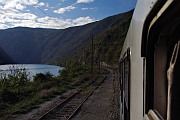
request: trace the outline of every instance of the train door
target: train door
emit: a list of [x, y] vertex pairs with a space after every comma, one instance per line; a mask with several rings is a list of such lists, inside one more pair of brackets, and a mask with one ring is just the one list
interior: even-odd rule
[[146, 93], [145, 110], [146, 114], [147, 114], [145, 118], [148, 120], [150, 119], [157, 120], [165, 119], [170, 120], [180, 120], [180, 113], [179, 115], [180, 107], [180, 71], [180, 18], [179, 14], [180, 2], [178, 1], [174, 1], [164, 12], [153, 24], [151, 22], [151, 27], [149, 30], [147, 46], [146, 51]]
[[120, 67], [120, 79], [121, 87], [120, 85], [121, 91], [121, 96], [122, 110], [123, 120], [130, 120], [130, 50], [129, 48], [125, 54], [124, 55], [122, 60], [121, 58]]

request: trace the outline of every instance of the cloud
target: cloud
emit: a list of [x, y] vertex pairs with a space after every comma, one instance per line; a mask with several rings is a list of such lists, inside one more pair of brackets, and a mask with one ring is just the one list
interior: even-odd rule
[[43, 6], [47, 5], [43, 2], [38, 3], [39, 6]]
[[41, 28], [49, 28], [62, 29], [72, 26], [72, 24], [70, 20], [65, 20], [57, 18], [48, 17], [44, 17], [42, 18], [38, 18], [37, 21], [36, 25], [41, 26]]
[[95, 7], [93, 8], [80, 8], [83, 10], [94, 10], [95, 11], [99, 9]]
[[[17, 16], [12, 18], [12, 17], [4, 15], [0, 15], [0, 29], [4, 29], [16, 27], [24, 27], [41, 28], [46, 28], [63, 29], [69, 27], [70, 27], [74, 24], [72, 24], [72, 20], [69, 19], [65, 20], [57, 18], [49, 17], [37, 17], [31, 18], [31, 15], [27, 15], [29, 14], [27, 13], [21, 16]], [[24, 19], [20, 18], [24, 16], [25, 17]]]
[[77, 0], [76, 3], [89, 3], [94, 2], [94, 0]]
[[[38, 0], [0, 0], [0, 4], [2, 5], [4, 9], [14, 9], [21, 10], [25, 9], [27, 5], [38, 4]], [[44, 3], [40, 2], [39, 5], [42, 5]]]
[[[49, 5], [48, 3], [40, 2], [37, 0], [0, 0], [0, 29], [4, 29], [16, 27], [24, 27], [43, 28], [47, 28], [62, 29], [74, 26], [84, 25], [85, 24], [95, 21], [94, 19], [89, 17], [90, 16], [85, 17], [81, 17], [73, 19], [64, 19], [55, 17], [45, 16], [47, 17], [41, 16], [41, 17], [35, 14], [32, 14], [34, 13], [29, 11], [31, 11], [28, 6], [41, 6], [45, 7], [43, 9], [44, 11], [49, 10]], [[72, 5], [63, 8], [57, 9], [59, 10], [54, 10], [55, 13], [62, 14], [68, 11], [70, 11], [77, 8], [76, 7]]]
[[0, 28], [6, 29], [10, 27], [4, 24], [0, 24]]
[[7, 12], [3, 14], [5, 15], [5, 16], [9, 18], [16, 19], [20, 19], [20, 20], [24, 19], [28, 19], [33, 20], [37, 18], [37, 16], [31, 13], [22, 13], [15, 11], [17, 12], [8, 12], [11, 10], [4, 10]]
[[20, 27], [21, 26], [26, 27], [41, 28], [54, 28], [55, 29], [62, 28], [64, 24], [63, 23], [59, 24], [58, 20], [56, 23], [55, 18], [45, 17], [41, 17], [43, 18], [38, 18], [35, 20], [21, 20], [21, 22], [13, 23], [13, 26], [11, 27]]
[[86, 17], [81, 17], [77, 18], [72, 21], [75, 26], [83, 25], [89, 23], [96, 21], [88, 16]]
[[52, 11], [55, 12], [53, 13], [64, 14], [66, 11], [70, 11], [76, 8], [77, 7], [71, 6], [66, 6], [68, 7], [61, 8], [57, 10]]
[[[0, 29], [4, 29], [12, 27], [18, 24], [23, 24], [21, 23], [25, 20], [29, 22], [30, 21], [35, 21], [38, 17], [35, 15], [31, 13], [23, 13], [15, 9], [10, 9], [0, 8], [0, 22], [1, 26]], [[28, 24], [27, 22], [26, 24]], [[5, 25], [2, 25], [3, 24]]]
[[89, 10], [89, 8], [80, 8], [83, 10]]
[[15, 9], [5, 9], [1, 7], [0, 8], [0, 29], [5, 29], [15, 27], [25, 27], [42, 28], [47, 28], [62, 29], [74, 26], [75, 26], [83, 25], [94, 21], [96, 21], [88, 16], [86, 17], [81, 17], [74, 19], [65, 19], [53, 17], [45, 16], [47, 17], [39, 17], [36, 15], [31, 13], [25, 12], [27, 13], [23, 13]]
[[46, 3], [46, 7], [49, 7], [49, 5], [50, 4]]
[[24, 27], [41, 28], [49, 28], [60, 29], [64, 29], [69, 27], [83, 25], [92, 22], [96, 21], [88, 16], [86, 17], [81, 17], [74, 19], [66, 19], [50, 17], [46, 16], [47, 17], [39, 17], [33, 14], [29, 13], [23, 13], [19, 14], [18, 12], [14, 11], [14, 13], [11, 13], [10, 10], [6, 10], [6, 14], [1, 14], [1, 8], [0, 11], [0, 29], [4, 29], [16, 27]]
[[16, 9], [21, 10], [25, 9], [27, 7], [20, 4], [16, 4]]

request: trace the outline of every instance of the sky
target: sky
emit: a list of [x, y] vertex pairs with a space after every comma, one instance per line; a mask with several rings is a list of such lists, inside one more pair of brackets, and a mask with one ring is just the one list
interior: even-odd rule
[[115, 15], [121, 13], [126, 12], [134, 8], [136, 4], [136, 0], [0, 0], [0, 29], [4, 29], [16, 27], [23, 27], [42, 28], [63, 29], [74, 26], [78, 26], [82, 25], [96, 21], [101, 20], [109, 16]]

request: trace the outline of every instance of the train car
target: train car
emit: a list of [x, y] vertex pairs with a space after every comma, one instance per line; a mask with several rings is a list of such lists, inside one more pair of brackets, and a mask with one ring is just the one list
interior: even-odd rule
[[120, 120], [161, 120], [165, 119], [170, 120], [180, 120], [180, 0], [138, 0], [135, 8], [128, 32], [122, 49], [119, 61], [119, 68], [120, 90]]

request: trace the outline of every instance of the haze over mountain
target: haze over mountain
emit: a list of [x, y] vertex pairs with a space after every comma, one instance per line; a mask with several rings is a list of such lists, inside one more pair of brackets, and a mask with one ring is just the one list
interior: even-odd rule
[[86, 25], [64, 29], [48, 29], [34, 28], [30, 28], [20, 27], [3, 30], [0, 30], [0, 45], [4, 50], [12, 59], [14, 61], [17, 63], [47, 63], [73, 55], [79, 48], [89, 43], [91, 39], [91, 35], [97, 36], [104, 31], [110, 28], [115, 26], [117, 24], [123, 24], [123, 22], [130, 19], [132, 15], [132, 11], [126, 13], [120, 14], [106, 18], [100, 21], [94, 22]]
[[11, 59], [5, 52], [1, 47], [0, 49], [0, 65], [5, 64], [13, 63], [13, 61]]

